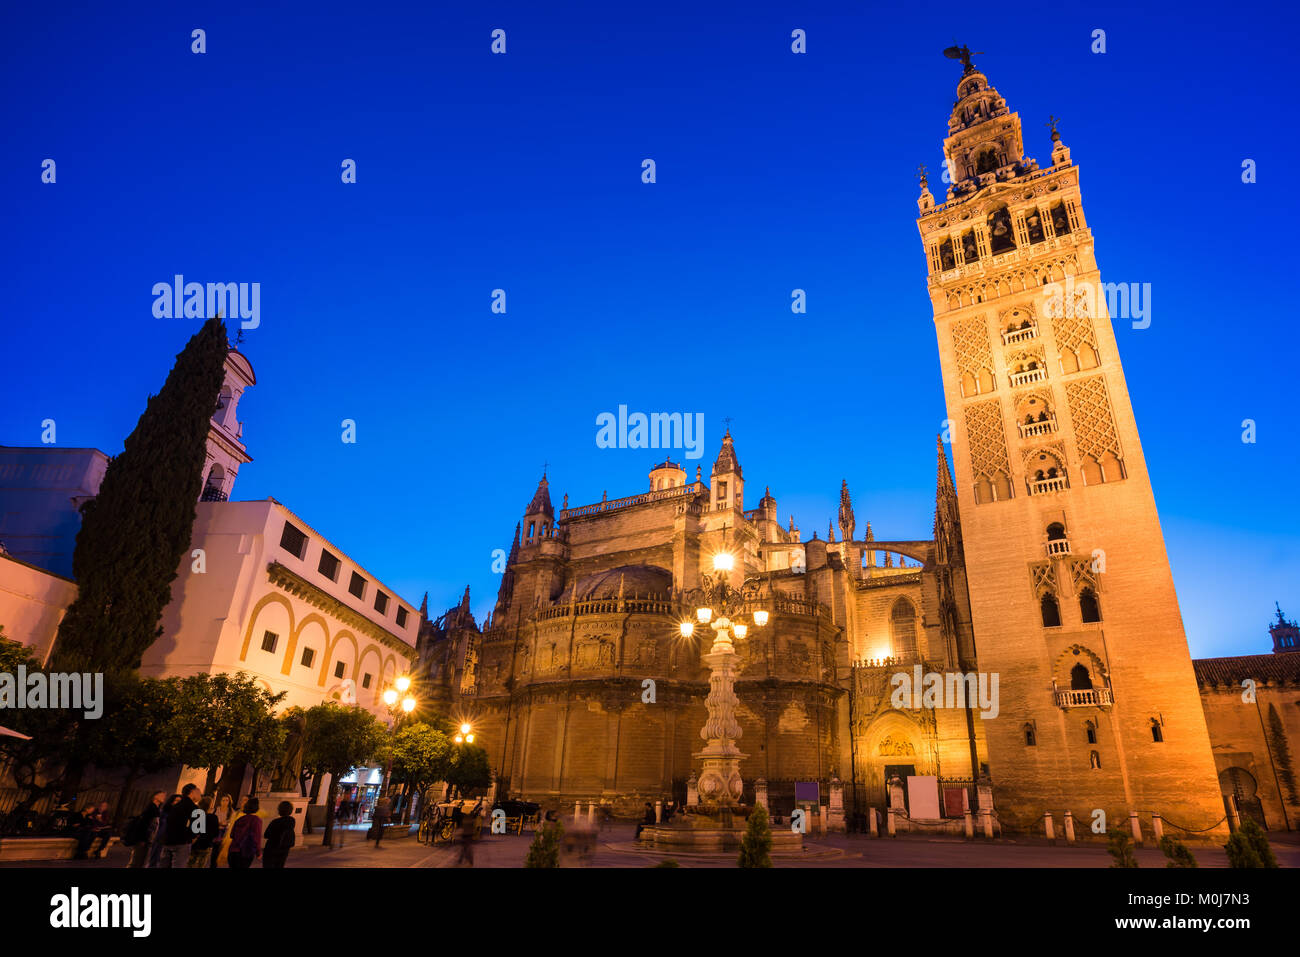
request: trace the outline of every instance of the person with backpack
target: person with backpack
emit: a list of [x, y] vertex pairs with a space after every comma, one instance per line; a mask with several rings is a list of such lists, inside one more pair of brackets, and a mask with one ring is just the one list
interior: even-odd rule
[[277, 807], [278, 817], [265, 828], [265, 845], [263, 859], [263, 868], [285, 868], [290, 849], [295, 845], [295, 822], [293, 818], [293, 804], [288, 801], [281, 801]]
[[213, 798], [205, 795], [199, 802], [197, 808], [201, 815], [204, 823], [202, 829], [195, 838], [187, 865], [188, 868], [207, 868], [215, 846], [219, 843], [222, 832], [217, 814], [212, 813]]
[[250, 867], [255, 859], [260, 856], [263, 827], [261, 819], [258, 815], [260, 803], [256, 797], [249, 797], [243, 806], [243, 815], [235, 821], [230, 830], [230, 846], [228, 854], [228, 867], [241, 869]]
[[165, 796], [165, 791], [156, 791], [151, 797], [150, 802], [142, 812], [128, 821], [123, 834], [122, 843], [131, 850], [131, 856], [127, 864], [127, 868], [144, 868], [159, 827], [161, 809]]
[[196, 835], [195, 822], [204, 819], [195, 815], [198, 808], [193, 798], [199, 794], [199, 788], [191, 783], [183, 788], [179, 800], [168, 812], [164, 826], [163, 849], [157, 866], [163, 868], [186, 867]]

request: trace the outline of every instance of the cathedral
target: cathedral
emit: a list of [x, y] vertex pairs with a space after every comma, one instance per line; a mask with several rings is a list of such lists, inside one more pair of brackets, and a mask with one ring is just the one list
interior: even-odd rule
[[[481, 626], [469, 612], [469, 598], [420, 629], [420, 668], [444, 709], [472, 719], [506, 793], [556, 806], [594, 799], [633, 812], [647, 799], [689, 799], [709, 677], [698, 639], [683, 638], [678, 625], [692, 614], [689, 598], [721, 551], [733, 555], [732, 586], [747, 586], [771, 616], [739, 645], [738, 705], [746, 802], [761, 784], [778, 814], [790, 811], [799, 781], [841, 790], [847, 814], [887, 804], [892, 780], [930, 779], [938, 817], [956, 818], [990, 794], [1000, 827], [1035, 830], [1048, 813], [1093, 823], [1099, 810], [1115, 822], [1157, 814], [1190, 833], [1227, 833], [1215, 764], [1150, 483], [1106, 302], [1087, 291], [1101, 285], [1075, 164], [1054, 126], [1049, 166], [1024, 154], [1020, 119], [962, 49], [963, 67], [943, 146], [949, 193], [938, 203], [922, 174], [918, 224], [947, 403], [952, 465], [939, 442], [932, 532], [920, 541], [875, 541], [869, 524], [859, 530], [847, 483], [825, 540], [781, 524], [770, 487], [747, 509], [741, 457], [728, 430], [708, 477], [668, 460], [654, 465], [638, 494], [555, 510], [545, 475], [523, 511], [493, 611]], [[933, 674], [985, 683], [996, 700], [929, 701], [897, 692], [901, 677]]]

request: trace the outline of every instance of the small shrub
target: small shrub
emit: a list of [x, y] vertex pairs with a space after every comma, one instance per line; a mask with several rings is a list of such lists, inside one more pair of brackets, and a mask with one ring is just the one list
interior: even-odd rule
[[1131, 838], [1128, 832], [1121, 829], [1113, 829], [1108, 832], [1108, 842], [1107, 849], [1113, 860], [1111, 868], [1135, 868], [1139, 867], [1134, 851]]
[[742, 868], [772, 868], [770, 853], [772, 846], [772, 839], [768, 821], [768, 813], [764, 806], [756, 805], [748, 817], [746, 832], [742, 839], [738, 864]]
[[1159, 847], [1168, 860], [1167, 868], [1194, 868], [1198, 867], [1196, 860], [1186, 845], [1167, 835], [1159, 841]]
[[1229, 839], [1225, 846], [1230, 868], [1275, 868], [1279, 867], [1266, 835], [1254, 820], [1246, 819]]
[[557, 821], [539, 828], [530, 847], [524, 863], [524, 868], [559, 868], [559, 846], [563, 833], [563, 825]]
[[680, 864], [675, 859], [667, 858], [652, 866], [656, 868], [680, 868]]

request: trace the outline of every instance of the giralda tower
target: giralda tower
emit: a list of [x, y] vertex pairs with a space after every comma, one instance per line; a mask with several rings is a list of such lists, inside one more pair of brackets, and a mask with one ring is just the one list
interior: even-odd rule
[[918, 225], [924, 246], [952, 443], [979, 669], [1000, 675], [999, 716], [984, 723], [995, 800], [1004, 823], [1038, 830], [1043, 813], [1071, 810], [1079, 828], [1090, 826], [1102, 809], [1109, 827], [1127, 827], [1130, 810], [1139, 812], [1147, 836], [1152, 811], [1186, 829], [1205, 829], [1224, 817], [1209, 740], [1151, 487], [1081, 199], [1078, 170], [1053, 126], [1051, 164], [1044, 169], [1023, 154], [1021, 121], [961, 48], [964, 65], [944, 144], [948, 197], [937, 206], [923, 176]]

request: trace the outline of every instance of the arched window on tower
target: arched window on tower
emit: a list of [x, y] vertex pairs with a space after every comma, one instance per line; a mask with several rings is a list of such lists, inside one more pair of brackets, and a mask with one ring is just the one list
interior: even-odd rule
[[530, 540], [534, 538], [536, 533], [536, 523], [530, 521], [527, 532], [527, 538]]
[[989, 214], [987, 221], [990, 238], [990, 248], [992, 253], [996, 254], [1014, 249], [1016, 245], [1012, 229], [1011, 219], [1006, 207], [1000, 207]]
[[1045, 592], [1040, 599], [1040, 608], [1043, 627], [1059, 627], [1061, 623], [1059, 607], [1056, 597], [1050, 592]]
[[1093, 690], [1093, 684], [1091, 676], [1087, 667], [1081, 663], [1073, 665], [1070, 673], [1071, 683], [1071, 690]]
[[1037, 208], [1026, 209], [1026, 227], [1030, 244], [1035, 244], [1044, 241], [1045, 237], [1042, 220]]
[[999, 155], [996, 147], [990, 147], [979, 152], [977, 157], [976, 166], [976, 173], [981, 174], [995, 171], [999, 166]]
[[1151, 731], [1154, 742], [1159, 743], [1164, 741], [1162, 727], [1159, 721], [1153, 718], [1151, 721]]
[[1036, 746], [1036, 733], [1032, 724], [1027, 723], [1021, 727], [1026, 746]]
[[1097, 742], [1096, 725], [1091, 721], [1087, 721], [1085, 724], [1085, 729], [1086, 739], [1088, 744], [1096, 744]]
[[1079, 602], [1082, 621], [1090, 623], [1101, 621], [1101, 616], [1098, 599], [1094, 590], [1090, 587], [1084, 587], [1079, 594]]
[[1068, 214], [1064, 202], [1061, 202], [1051, 209], [1051, 219], [1055, 233], [1059, 236], [1069, 234], [1071, 231]]
[[899, 661], [908, 661], [915, 660], [917, 655], [916, 632], [916, 614], [914, 606], [907, 598], [898, 598], [892, 607], [890, 620], [892, 656]]

